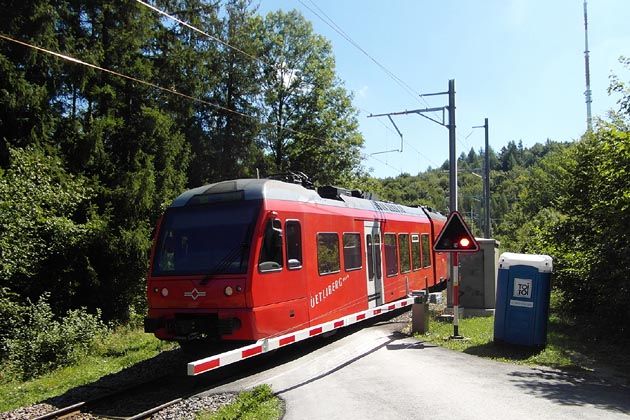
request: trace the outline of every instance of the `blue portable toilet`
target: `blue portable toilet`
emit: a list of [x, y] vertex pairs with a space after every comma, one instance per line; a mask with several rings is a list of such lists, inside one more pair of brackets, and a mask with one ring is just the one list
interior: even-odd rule
[[530, 346], [542, 346], [546, 345], [547, 326], [551, 285], [552, 257], [545, 255], [521, 254], [507, 252], [500, 255], [497, 283], [494, 329], [494, 342], [500, 342]]

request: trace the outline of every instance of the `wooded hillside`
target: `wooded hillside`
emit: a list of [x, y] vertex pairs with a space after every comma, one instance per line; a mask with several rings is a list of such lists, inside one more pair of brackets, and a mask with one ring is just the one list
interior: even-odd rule
[[[174, 22], [139, 2], [102, 1], [4, 0], [0, 22], [0, 340], [10, 336], [13, 328], [29, 325], [29, 305], [44, 295], [58, 317], [81, 306], [94, 315], [99, 309], [104, 319], [126, 321], [144, 312], [145, 277], [154, 224], [166, 205], [184, 189], [229, 178], [263, 176], [293, 170], [310, 174], [316, 182], [372, 190], [382, 198], [408, 205], [424, 204], [448, 213], [448, 164], [417, 175], [406, 174], [380, 180], [369, 177], [361, 165], [362, 142], [352, 97], [336, 74], [331, 47], [297, 11], [257, 16], [250, 1], [171, 0], [154, 3], [203, 32]], [[630, 90], [619, 78], [612, 77], [610, 93], [620, 96], [619, 109], [579, 140], [546, 141], [529, 148], [509, 139], [500, 151], [490, 151], [492, 232], [506, 251], [550, 254], [554, 259], [558, 306], [567, 316], [594, 328], [598, 335], [625, 341], [630, 321], [630, 238], [627, 227], [630, 223]], [[482, 152], [472, 150], [460, 156], [460, 208], [477, 234], [481, 234], [481, 180]]]

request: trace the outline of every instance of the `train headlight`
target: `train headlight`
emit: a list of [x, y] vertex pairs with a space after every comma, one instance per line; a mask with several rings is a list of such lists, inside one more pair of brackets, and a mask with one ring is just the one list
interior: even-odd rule
[[167, 297], [169, 293], [169, 292], [167, 288], [162, 288], [161, 293], [161, 294], [163, 297]]
[[234, 292], [233, 288], [230, 286], [226, 286], [224, 290], [224, 294], [227, 296], [232, 296]]

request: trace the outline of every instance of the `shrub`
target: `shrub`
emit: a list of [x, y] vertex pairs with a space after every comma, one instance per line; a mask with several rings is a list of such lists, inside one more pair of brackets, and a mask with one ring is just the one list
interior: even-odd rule
[[14, 336], [17, 328], [22, 326], [25, 324], [24, 319], [26, 312], [26, 308], [19, 303], [19, 296], [15, 293], [11, 292], [8, 288], [0, 288], [0, 357], [3, 358], [6, 356], [5, 350], [3, 343], [8, 339]]
[[87, 313], [85, 309], [69, 310], [61, 320], [56, 320], [48, 302], [48, 294], [44, 294], [36, 304], [31, 303], [27, 306], [23, 324], [13, 329], [14, 334], [13, 338], [5, 338], [3, 345], [12, 369], [24, 380], [44, 374], [62, 366], [67, 366], [77, 362], [80, 357], [86, 354], [95, 340], [103, 336], [107, 329], [100, 317], [100, 311], [96, 315]]

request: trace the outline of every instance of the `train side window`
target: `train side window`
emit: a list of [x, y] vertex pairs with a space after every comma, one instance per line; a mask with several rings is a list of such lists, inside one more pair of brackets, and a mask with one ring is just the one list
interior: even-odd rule
[[317, 254], [319, 275], [321, 275], [339, 272], [340, 268], [339, 237], [337, 233], [317, 233]]
[[348, 271], [362, 268], [361, 245], [361, 235], [358, 233], [343, 233], [343, 246], [344, 266], [344, 270]]
[[287, 266], [290, 270], [302, 268], [302, 254], [301, 231], [301, 226], [299, 221], [290, 220], [285, 222], [286, 238], [286, 250]]
[[399, 234], [398, 237], [399, 250], [400, 260], [400, 267], [401, 273], [406, 273], [411, 271], [411, 266], [409, 244], [409, 234]]
[[411, 244], [412, 266], [412, 270], [416, 271], [422, 268], [421, 252], [420, 237], [418, 234], [411, 234]]
[[427, 234], [422, 234], [421, 241], [422, 239], [422, 254], [423, 266], [424, 268], [431, 267], [431, 255], [430, 248], [429, 235]]
[[392, 233], [387, 233], [384, 235], [385, 255], [385, 263], [387, 276], [392, 276], [398, 274], [398, 258], [396, 242], [396, 235]]
[[374, 274], [373, 254], [372, 247], [373, 247], [372, 240], [372, 235], [370, 234], [366, 234], [367, 257], [368, 278], [373, 280]]
[[280, 219], [269, 219], [267, 222], [264, 233], [263, 240], [260, 252], [258, 268], [261, 272], [278, 271], [282, 269], [283, 265], [282, 245], [283, 239], [282, 225]]

